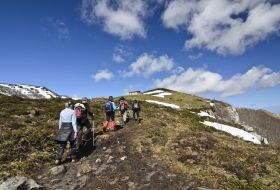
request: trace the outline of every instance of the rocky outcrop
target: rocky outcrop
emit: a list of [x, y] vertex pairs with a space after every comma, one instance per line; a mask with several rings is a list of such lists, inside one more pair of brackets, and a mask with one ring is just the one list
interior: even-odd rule
[[208, 111], [209, 115], [211, 115], [218, 119], [220, 119], [229, 122], [236, 123], [244, 127], [245, 131], [249, 132], [250, 133], [256, 137], [260, 142], [267, 144], [269, 144], [267, 138], [263, 137], [255, 131], [254, 127], [251, 126], [247, 123], [246, 125], [245, 122], [241, 121], [239, 114], [236, 108], [233, 107], [229, 104], [223, 102], [217, 101], [215, 101], [215, 102], [211, 104], [211, 110]]
[[214, 101], [214, 102], [211, 107], [213, 114], [217, 119], [221, 119], [226, 121], [228, 122], [239, 123], [239, 116], [235, 108], [233, 107], [229, 104], [222, 102], [218, 101]]
[[19, 175], [14, 177], [6, 179], [0, 186], [0, 190], [22, 190], [26, 189], [31, 190], [40, 189], [44, 189], [44, 187], [40, 185], [39, 185], [32, 179], [28, 179], [25, 177]]
[[273, 114], [263, 110], [256, 110], [245, 108], [236, 108], [240, 118], [240, 122], [247, 125], [252, 127], [255, 132], [263, 137], [264, 137], [263, 140], [264, 142], [268, 141], [269, 143], [270, 144], [278, 146], [280, 145], [280, 127], [279, 129], [280, 122], [280, 118], [276, 115], [278, 114]]

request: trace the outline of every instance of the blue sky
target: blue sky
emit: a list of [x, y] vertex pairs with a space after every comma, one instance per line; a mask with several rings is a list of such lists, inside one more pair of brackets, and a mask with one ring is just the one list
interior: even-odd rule
[[242, 0], [237, 1], [227, 0], [172, 0], [168, 1], [158, 0], [57, 0], [31, 0], [27, 1], [17, 0], [4, 1], [0, 0], [0, 59], [1, 69], [0, 82], [12, 84], [27, 84], [44, 86], [59, 94], [77, 98], [85, 96], [89, 98], [126, 95], [130, 91], [144, 91], [156, 88], [166, 88], [186, 93], [193, 94], [212, 99], [222, 100], [236, 107], [245, 107], [253, 109], [263, 109], [280, 114], [280, 103], [279, 99], [280, 89], [280, 0], [256, 0], [252, 1]]

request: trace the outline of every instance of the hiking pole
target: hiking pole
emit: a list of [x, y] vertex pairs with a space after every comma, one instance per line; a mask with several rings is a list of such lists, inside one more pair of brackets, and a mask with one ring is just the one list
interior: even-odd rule
[[94, 132], [94, 118], [92, 122], [92, 126], [93, 140], [93, 146], [95, 146], [94, 139], [95, 141]]

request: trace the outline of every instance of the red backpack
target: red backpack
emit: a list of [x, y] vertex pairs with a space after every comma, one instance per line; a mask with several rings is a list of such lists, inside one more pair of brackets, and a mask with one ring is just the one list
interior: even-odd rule
[[84, 118], [85, 117], [85, 113], [84, 110], [85, 112], [85, 107], [81, 104], [76, 104], [74, 110], [76, 114], [76, 118]]
[[126, 101], [124, 99], [121, 103], [121, 109], [122, 111], [126, 109], [127, 105]]

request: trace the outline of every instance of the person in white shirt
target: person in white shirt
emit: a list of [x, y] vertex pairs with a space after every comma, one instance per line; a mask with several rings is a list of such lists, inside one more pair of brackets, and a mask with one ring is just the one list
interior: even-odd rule
[[76, 162], [76, 147], [75, 143], [77, 135], [76, 116], [76, 115], [73, 109], [74, 105], [73, 101], [68, 101], [70, 102], [65, 103], [65, 109], [61, 111], [60, 115], [59, 124], [59, 129], [54, 138], [54, 139], [59, 145], [59, 146], [56, 158], [55, 164], [58, 165], [61, 163], [62, 156], [66, 147], [68, 141], [70, 142], [71, 152], [71, 156], [72, 162]]

